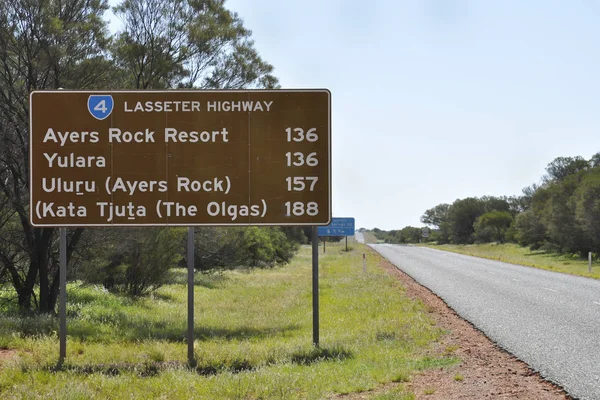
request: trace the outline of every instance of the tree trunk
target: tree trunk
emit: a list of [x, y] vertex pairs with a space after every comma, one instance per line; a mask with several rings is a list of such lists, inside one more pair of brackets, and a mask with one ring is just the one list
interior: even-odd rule
[[19, 307], [21, 311], [27, 311], [31, 309], [31, 298], [38, 274], [38, 264], [33, 258], [30, 262], [30, 266], [28, 270], [26, 278], [24, 283], [18, 291], [18, 295]]
[[[42, 313], [50, 313], [49, 304], [49, 294], [48, 263], [48, 259], [40, 254], [38, 254], [39, 269], [39, 311]], [[44, 250], [42, 249], [38, 249], [40, 253]]]
[[31, 292], [27, 292], [24, 288], [24, 283], [21, 277], [18, 272], [12, 257], [7, 257], [4, 253], [0, 252], [0, 260], [4, 265], [11, 278], [12, 283], [14, 288], [17, 293], [18, 297], [18, 305], [21, 310], [28, 310], [30, 306]]
[[[51, 252], [52, 239], [54, 232], [54, 228], [45, 228], [41, 229], [35, 229], [36, 233], [35, 259], [34, 261], [37, 265], [39, 280], [39, 306], [38, 311], [42, 313], [48, 313], [53, 312], [53, 308], [50, 308], [49, 297], [50, 297], [49, 272], [49, 256]], [[31, 288], [33, 291], [33, 286]]]
[[60, 267], [58, 267], [53, 275], [52, 284], [50, 288], [48, 299], [48, 309], [55, 313], [56, 313], [56, 305], [59, 293], [60, 285]]
[[22, 312], [25, 311], [29, 311], [31, 307], [31, 298], [32, 292], [26, 288], [22, 287], [23, 288], [17, 289], [18, 299], [18, 304], [19, 308]]

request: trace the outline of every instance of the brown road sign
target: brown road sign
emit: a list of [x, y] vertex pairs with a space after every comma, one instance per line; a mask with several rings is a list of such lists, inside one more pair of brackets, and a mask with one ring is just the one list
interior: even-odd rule
[[98, 91], [32, 91], [30, 98], [30, 217], [33, 226], [288, 225], [328, 225], [331, 218], [331, 100], [329, 90], [162, 91]]

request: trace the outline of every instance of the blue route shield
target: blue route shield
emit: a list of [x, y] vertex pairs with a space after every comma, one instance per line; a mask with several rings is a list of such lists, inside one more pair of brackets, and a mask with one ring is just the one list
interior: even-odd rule
[[111, 95], [90, 95], [88, 99], [88, 110], [93, 117], [99, 120], [102, 120], [108, 117], [112, 113], [114, 103]]

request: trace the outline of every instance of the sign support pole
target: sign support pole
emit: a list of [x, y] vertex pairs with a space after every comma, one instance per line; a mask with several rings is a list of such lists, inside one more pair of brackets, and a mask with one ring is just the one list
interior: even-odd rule
[[345, 251], [348, 252], [348, 236], [345, 236]]
[[313, 226], [312, 229], [312, 289], [313, 311], [313, 343], [317, 348], [319, 345], [319, 315], [318, 270], [319, 261], [318, 236], [317, 226]]
[[60, 288], [59, 311], [59, 356], [58, 369], [62, 368], [66, 355], [66, 335], [67, 331], [66, 316], [66, 286], [67, 278], [66, 280], [67, 268], [67, 245], [66, 228], [62, 227], [59, 230], [59, 284]]
[[187, 256], [188, 276], [188, 330], [187, 334], [188, 354], [188, 363], [190, 367], [195, 367], [196, 364], [194, 356], [194, 282], [194, 245], [195, 227], [189, 227], [188, 230]]

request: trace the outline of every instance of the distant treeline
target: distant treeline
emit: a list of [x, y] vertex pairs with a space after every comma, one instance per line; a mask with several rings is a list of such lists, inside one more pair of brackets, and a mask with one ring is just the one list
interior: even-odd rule
[[413, 243], [418, 243], [421, 241], [429, 240], [429, 238], [422, 238], [422, 228], [408, 226], [398, 230], [394, 230], [386, 231], [375, 228], [372, 231], [376, 238], [385, 242], [386, 243], [398, 244]]
[[[495, 242], [512, 242], [535, 249], [541, 249], [562, 252], [585, 254], [589, 251], [600, 253], [600, 153], [596, 153], [589, 161], [581, 157], [558, 157], [545, 168], [547, 173], [542, 179], [541, 183], [524, 188], [521, 196], [487, 196], [458, 199], [451, 204], [440, 204], [425, 211], [420, 221], [433, 228], [428, 239], [441, 244], [449, 243], [460, 244]], [[392, 243], [418, 243], [422, 228], [406, 227], [401, 230], [385, 232], [375, 228], [374, 233], [379, 239]]]

